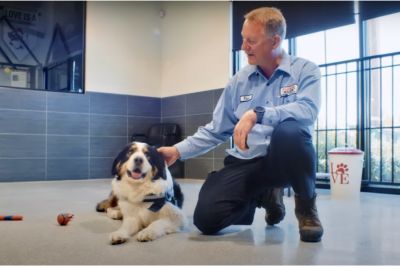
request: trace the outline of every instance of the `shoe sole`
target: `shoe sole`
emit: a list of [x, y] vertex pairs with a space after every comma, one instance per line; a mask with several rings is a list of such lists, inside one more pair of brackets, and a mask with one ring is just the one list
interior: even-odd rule
[[273, 221], [267, 219], [268, 216], [265, 217], [265, 222], [266, 220], [267, 225], [272, 226], [279, 223], [284, 219], [285, 215], [285, 213], [283, 213], [278, 219], [272, 220]]
[[312, 232], [308, 231], [305, 231], [301, 232], [300, 230], [300, 240], [304, 242], [320, 242], [323, 234], [323, 232], [321, 233]]

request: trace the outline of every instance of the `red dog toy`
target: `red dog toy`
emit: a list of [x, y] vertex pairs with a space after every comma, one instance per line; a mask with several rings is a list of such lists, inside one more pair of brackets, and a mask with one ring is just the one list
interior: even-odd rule
[[62, 213], [57, 216], [57, 221], [60, 225], [64, 226], [68, 224], [70, 220], [74, 217], [74, 215], [69, 213]]

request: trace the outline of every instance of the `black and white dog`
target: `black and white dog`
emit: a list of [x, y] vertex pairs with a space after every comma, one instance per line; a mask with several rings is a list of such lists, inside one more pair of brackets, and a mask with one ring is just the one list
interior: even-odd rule
[[144, 143], [136, 142], [132, 142], [122, 150], [114, 161], [112, 168], [112, 173], [115, 177], [112, 181], [112, 191], [110, 197], [97, 204], [96, 211], [106, 211], [108, 216], [114, 219], [122, 219], [122, 226], [116, 231], [110, 234], [110, 238], [111, 244], [120, 244], [125, 242], [132, 236], [137, 234], [137, 241], [149, 241], [154, 240], [164, 235], [180, 231], [186, 224], [186, 218], [181, 209], [183, 202], [183, 195], [179, 185], [173, 179], [161, 154], [157, 152], [156, 148]]

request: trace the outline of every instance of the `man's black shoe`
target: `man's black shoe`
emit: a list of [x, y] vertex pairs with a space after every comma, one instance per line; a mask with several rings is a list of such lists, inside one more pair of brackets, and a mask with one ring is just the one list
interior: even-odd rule
[[281, 221], [282, 221], [285, 215], [285, 207], [283, 201], [283, 189], [282, 187], [280, 188], [268, 188], [262, 196], [260, 205], [266, 210], [265, 220], [267, 224], [272, 226], [273, 225], [277, 224]]

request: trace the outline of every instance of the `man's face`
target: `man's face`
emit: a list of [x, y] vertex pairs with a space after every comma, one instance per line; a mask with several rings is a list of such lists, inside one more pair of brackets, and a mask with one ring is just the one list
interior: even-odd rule
[[246, 20], [243, 25], [241, 35], [242, 33], [242, 44], [241, 49], [247, 54], [248, 58], [248, 63], [252, 65], [263, 65], [272, 59], [272, 52], [274, 48], [274, 38], [268, 36], [263, 25], [259, 23]]

